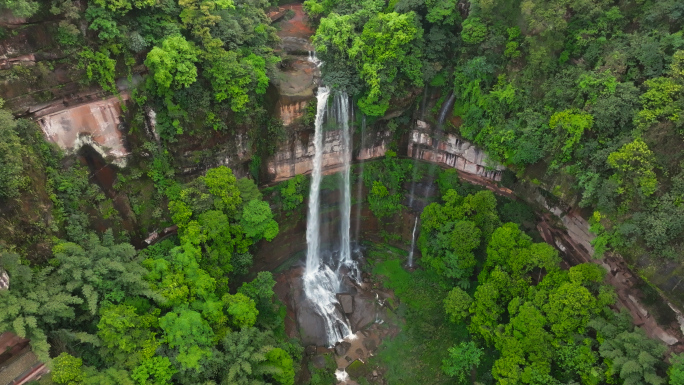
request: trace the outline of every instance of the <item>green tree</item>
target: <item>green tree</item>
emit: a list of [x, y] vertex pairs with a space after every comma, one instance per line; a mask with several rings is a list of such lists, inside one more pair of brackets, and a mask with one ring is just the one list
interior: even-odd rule
[[[15, 197], [18, 195], [24, 179], [21, 174], [24, 168], [22, 160], [23, 154], [21, 143], [16, 131], [17, 123], [9, 111], [2, 109], [0, 112], [0, 200], [4, 200]], [[5, 101], [0, 101], [0, 109]]]
[[160, 343], [156, 339], [156, 334], [151, 329], [158, 327], [158, 311], [138, 316], [134, 307], [122, 304], [109, 306], [101, 310], [101, 316], [97, 325], [98, 331], [98, 336], [102, 342], [102, 350], [101, 355], [112, 363], [121, 364], [126, 367], [131, 368], [147, 360], [151, 359]]
[[0, 0], [0, 8], [6, 9], [10, 10], [15, 17], [22, 18], [27, 18], [33, 16], [40, 8], [40, 3], [35, 1], [27, 0]]
[[172, 377], [176, 372], [171, 363], [168, 357], [155, 356], [140, 362], [142, 363], [132, 371], [131, 376], [139, 385], [166, 385], [170, 383]]
[[286, 385], [294, 385], [295, 375], [293, 364], [293, 360], [289, 354], [284, 350], [280, 348], [275, 348], [266, 353], [266, 363], [264, 366], [268, 368], [266, 371], [270, 377], [274, 378], [279, 384]]
[[167, 38], [163, 41], [161, 47], [156, 46], [148, 53], [145, 64], [151, 71], [158, 95], [163, 96], [167, 95], [171, 92], [187, 87], [196, 81], [197, 75], [197, 69], [194, 63], [198, 62], [198, 50], [192, 42], [188, 42], [182, 35], [175, 35]]
[[670, 358], [671, 367], [668, 371], [669, 379], [669, 385], [684, 385], [684, 355], [680, 354], [673, 354]]
[[563, 163], [571, 160], [573, 154], [581, 140], [585, 131], [591, 130], [593, 123], [593, 116], [580, 111], [570, 110], [565, 110], [552, 115], [549, 121], [549, 127], [559, 133], [558, 138], [562, 146], [560, 149], [562, 156], [557, 158], [557, 161]]
[[462, 342], [458, 345], [452, 347], [448, 349], [449, 355], [447, 359], [443, 360], [442, 369], [444, 373], [451, 377], [455, 377], [459, 383], [463, 384], [467, 383], [467, 379], [470, 377], [470, 373], [473, 368], [478, 366], [483, 355], [484, 351], [476, 346], [474, 342], [471, 341], [467, 342]]
[[115, 302], [121, 302], [126, 295], [133, 296], [141, 295], [149, 297], [155, 297], [144, 278], [147, 273], [136, 257], [136, 252], [133, 246], [129, 244], [114, 244], [112, 232], [108, 230], [103, 236], [102, 242], [95, 234], [90, 234], [83, 247], [74, 243], [66, 242], [57, 244], [53, 249], [57, 267], [55, 274], [70, 293], [78, 293], [82, 296], [91, 314], [96, 314], [101, 301]]
[[477, 17], [469, 17], [463, 21], [462, 26], [461, 37], [465, 43], [470, 44], [478, 44], [482, 42], [486, 38], [487, 34], [487, 26], [483, 23], [481, 19]]
[[607, 160], [610, 167], [617, 172], [610, 178], [617, 183], [618, 187], [617, 192], [621, 195], [625, 195], [628, 201], [632, 199], [638, 192], [646, 197], [652, 195], [656, 190], [658, 182], [654, 170], [654, 165], [655, 161], [653, 153], [644, 141], [637, 137], [633, 142], [626, 144], [617, 151], [610, 154]]
[[609, 365], [606, 375], [614, 381], [618, 379], [627, 383], [658, 385], [666, 383], [664, 379], [658, 373], [664, 365], [661, 359], [667, 348], [657, 341], [648, 338], [642, 329], [633, 326], [626, 314], [622, 320], [607, 320], [603, 318], [596, 318], [587, 325], [597, 332], [601, 342], [599, 353]]
[[164, 331], [164, 341], [168, 344], [170, 348], [177, 348], [178, 353], [176, 359], [182, 368], [200, 370], [200, 360], [211, 357], [214, 333], [207, 323], [202, 317], [200, 313], [192, 310], [184, 309], [179, 309], [168, 313], [159, 319], [159, 325]]
[[256, 308], [256, 304], [254, 300], [241, 293], [234, 294], [236, 295], [227, 294], [223, 296], [222, 300], [226, 307], [226, 312], [230, 315], [232, 324], [236, 327], [242, 329], [252, 327], [256, 322], [259, 312]]
[[240, 195], [240, 191], [237, 186], [237, 181], [230, 168], [223, 166], [208, 170], [205, 176], [201, 178], [211, 194], [215, 197], [214, 204], [217, 209], [225, 211], [228, 214], [234, 213], [242, 202]]
[[252, 179], [246, 178], [241, 178], [236, 180], [236, 185], [240, 193], [241, 198], [243, 202], [248, 202], [252, 200], [262, 200], [262, 195], [258, 188], [256, 184]]
[[54, 270], [49, 267], [33, 270], [28, 265], [20, 263], [20, 259], [17, 254], [5, 251], [0, 248], [0, 268], [4, 269], [9, 275], [11, 286], [8, 290], [0, 290], [0, 305], [4, 311], [0, 313], [0, 330], [13, 332], [18, 336], [30, 340], [33, 351], [43, 362], [49, 362], [47, 334], [64, 320], [72, 320], [76, 317], [75, 305], [83, 304], [83, 299], [69, 293], [64, 286], [49, 274]]
[[84, 375], [82, 367], [82, 359], [74, 357], [67, 353], [62, 353], [53, 360], [53, 368], [51, 372], [51, 380], [58, 384], [73, 385], [77, 385], [83, 383]]
[[267, 377], [271, 377], [282, 384], [292, 384], [294, 371], [290, 371], [289, 366], [292, 361], [287, 359], [287, 353], [283, 351], [270, 352], [277, 349], [282, 350], [273, 346], [274, 340], [270, 331], [261, 331], [255, 328], [244, 328], [239, 331], [230, 333], [223, 339], [221, 344], [223, 352], [222, 357], [224, 368], [222, 372], [222, 381], [226, 383], [243, 385], [264, 382]]
[[269, 204], [266, 202], [257, 200], [253, 200], [245, 205], [240, 222], [247, 237], [257, 240], [263, 238], [270, 241], [278, 235], [279, 230], [277, 222], [273, 220], [273, 216]]
[[270, 80], [266, 74], [266, 60], [263, 58], [254, 54], [242, 57], [236, 52], [220, 49], [213, 52], [209, 55], [209, 65], [206, 73], [212, 85], [215, 95], [216, 101], [220, 102], [227, 99], [230, 100], [231, 109], [235, 112], [241, 112], [245, 110], [249, 101], [249, 91], [254, 89], [257, 94], [264, 94]]
[[299, 174], [280, 185], [280, 195], [283, 202], [283, 210], [295, 210], [304, 200], [304, 192], [306, 188], [305, 177]]
[[451, 322], [457, 323], [466, 319], [469, 315], [469, 308], [471, 307], [473, 300], [466, 292], [459, 288], [456, 287], [452, 289], [444, 300], [444, 307], [447, 314], [449, 315]]
[[110, 53], [108, 49], [102, 48], [96, 52], [88, 48], [87, 48], [79, 53], [79, 68], [86, 70], [86, 75], [89, 81], [95, 81], [105, 90], [109, 92], [115, 93], [117, 92], [116, 83], [116, 61], [110, 57]]

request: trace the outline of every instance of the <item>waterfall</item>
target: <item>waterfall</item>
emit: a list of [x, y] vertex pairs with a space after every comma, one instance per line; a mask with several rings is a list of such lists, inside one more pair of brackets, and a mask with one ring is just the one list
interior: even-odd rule
[[416, 217], [412, 234], [412, 239], [411, 246], [408, 258], [408, 262], [407, 264], [409, 268], [413, 268], [413, 260], [415, 244], [417, 226], [418, 222], [418, 216], [416, 216]]
[[317, 112], [315, 122], [314, 147], [314, 152], [312, 176], [310, 191], [306, 233], [307, 247], [306, 276], [310, 276], [318, 272], [320, 265], [320, 225], [319, 208], [320, 210], [319, 195], [322, 173], [323, 131], [322, 127], [323, 123], [325, 110], [330, 91], [325, 87], [319, 87], [317, 94]]
[[333, 345], [352, 333], [346, 316], [340, 309], [336, 294], [340, 289], [343, 282], [343, 274], [347, 273], [351, 278], [355, 278], [356, 264], [351, 258], [350, 243], [350, 218], [351, 206], [350, 175], [351, 142], [349, 128], [349, 105], [348, 96], [344, 93], [334, 96], [332, 109], [329, 113], [329, 118], [334, 118], [341, 131], [343, 161], [341, 218], [340, 243], [340, 255], [338, 261], [332, 261], [328, 264], [321, 261], [320, 256], [320, 188], [322, 176], [323, 134], [323, 123], [330, 91], [325, 87], [319, 87], [317, 95], [317, 112], [315, 121], [314, 152], [306, 235], [307, 243], [306, 269], [304, 275], [304, 291], [316, 311], [323, 319], [326, 332], [328, 345]]
[[450, 95], [442, 107], [438, 120], [438, 129], [441, 130], [447, 114], [451, 109], [450, 107], [453, 106], [455, 100], [456, 94], [452, 91]]

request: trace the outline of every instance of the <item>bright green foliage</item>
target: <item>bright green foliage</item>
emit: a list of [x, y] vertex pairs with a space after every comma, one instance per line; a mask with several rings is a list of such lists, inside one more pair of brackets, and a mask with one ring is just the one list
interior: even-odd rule
[[304, 176], [299, 174], [280, 185], [280, 194], [283, 204], [283, 209], [288, 211], [293, 210], [299, 206], [304, 201], [304, 192], [306, 188], [306, 180]]
[[155, 47], [149, 52], [145, 61], [145, 65], [151, 70], [154, 81], [156, 85], [158, 95], [162, 96], [166, 95], [175, 90], [187, 87], [196, 81], [197, 75], [197, 69], [194, 63], [198, 62], [198, 53], [197, 49], [193, 43], [188, 41], [183, 37], [179, 35], [167, 37], [163, 42], [161, 47]]
[[646, 143], [637, 138], [633, 142], [626, 144], [617, 151], [610, 154], [607, 160], [610, 167], [616, 171], [612, 178], [618, 185], [617, 193], [621, 195], [625, 195], [628, 200], [635, 196], [637, 192], [647, 197], [653, 194], [656, 190], [658, 182], [654, 170], [654, 165], [655, 161], [653, 153], [648, 147]]
[[116, 86], [115, 82], [116, 72], [115, 74], [116, 61], [111, 59], [109, 50], [103, 48], [96, 52], [86, 48], [80, 54], [79, 68], [85, 69], [88, 80], [93, 81], [97, 81], [100, 86], [105, 90], [114, 93], [116, 92]]
[[460, 196], [453, 190], [448, 190], [443, 197], [444, 205], [434, 203], [427, 206], [421, 216], [421, 233], [418, 242], [423, 257], [422, 262], [433, 268], [439, 273], [449, 278], [459, 281], [460, 286], [468, 287], [468, 279], [471, 275], [476, 264], [474, 250], [480, 246], [482, 239], [488, 239], [494, 228], [498, 225], [499, 221], [496, 211], [496, 201], [491, 191], [482, 191], [464, 198]]
[[495, 230], [487, 247], [487, 258], [486, 267], [490, 267], [497, 266], [510, 274], [514, 277], [522, 277], [531, 272], [536, 268], [542, 268], [549, 272], [557, 270], [560, 259], [556, 250], [546, 243], [533, 243], [530, 237], [520, 230], [517, 224], [511, 223], [507, 223]]
[[546, 331], [547, 319], [532, 303], [528, 302], [520, 305], [520, 300], [517, 298], [509, 303], [509, 311], [511, 318], [504, 331], [497, 339], [496, 346], [501, 353], [501, 358], [496, 361], [492, 370], [494, 377], [499, 379], [499, 383], [513, 383], [520, 382], [528, 384], [537, 382], [536, 378], [544, 378], [546, 383], [552, 383], [550, 361], [553, 354], [552, 339], [551, 334]]
[[348, 52], [353, 59], [357, 54], [362, 54], [364, 62], [359, 71], [361, 77], [365, 82], [368, 88], [367, 93], [358, 101], [358, 105], [365, 114], [372, 116], [382, 116], [389, 107], [389, 94], [386, 89], [391, 85], [400, 71], [417, 86], [422, 86], [420, 55], [419, 51], [410, 47], [414, 41], [421, 38], [422, 30], [416, 24], [414, 13], [401, 14], [390, 13], [388, 14], [379, 14], [366, 23], [360, 38], [360, 52], [353, 46]]
[[639, 97], [644, 108], [636, 114], [636, 123], [639, 128], [644, 129], [657, 122], [664, 119], [672, 121], [678, 121], [681, 116], [683, 108], [678, 101], [683, 95], [684, 85], [677, 83], [674, 78], [664, 77], [658, 77], [646, 81], [644, 84], [647, 88], [646, 92]]
[[391, 194], [383, 183], [379, 181], [375, 181], [371, 190], [368, 196], [369, 206], [374, 215], [380, 218], [389, 216], [397, 212], [400, 207], [401, 194]]
[[102, 7], [114, 12], [118, 12], [124, 14], [133, 9], [133, 6], [140, 8], [152, 6], [156, 4], [156, 0], [94, 0], [94, 3], [101, 7]]
[[98, 329], [98, 336], [102, 342], [102, 355], [112, 362], [119, 362], [130, 368], [134, 367], [140, 363], [151, 359], [159, 344], [156, 339], [156, 334], [150, 330], [158, 326], [158, 312], [138, 315], [134, 307], [126, 305], [114, 305], [102, 309], [100, 319], [97, 325]]
[[256, 184], [252, 179], [246, 178], [241, 178], [236, 180], [236, 185], [240, 193], [241, 198], [243, 202], [248, 202], [255, 199], [260, 200], [262, 199], [262, 195], [258, 188]]
[[226, 307], [226, 312], [230, 315], [232, 324], [237, 328], [242, 329], [251, 327], [255, 324], [259, 312], [256, 308], [256, 304], [254, 300], [241, 293], [234, 294], [236, 295], [227, 294], [223, 296], [222, 301]]
[[286, 385], [294, 385], [295, 375], [293, 365], [293, 361], [289, 354], [284, 350], [280, 348], [275, 348], [266, 353], [266, 362], [265, 367], [268, 367], [269, 375], [275, 379], [279, 384]]
[[[23, 170], [22, 153], [22, 148], [21, 143], [16, 131], [17, 125], [12, 115], [9, 111], [2, 109], [0, 112], [0, 201], [16, 197], [23, 183], [21, 174]], [[2, 100], [0, 107], [5, 103]]]
[[254, 54], [242, 58], [238, 53], [231, 51], [227, 51], [220, 49], [210, 55], [210, 65], [207, 70], [215, 95], [216, 101], [220, 102], [230, 98], [231, 109], [235, 112], [239, 112], [244, 111], [249, 100], [248, 90], [255, 89], [257, 94], [264, 94], [268, 85], [269, 80], [265, 73], [266, 69], [266, 63], [265, 59]]
[[426, 0], [424, 4], [428, 7], [428, 12], [426, 18], [429, 22], [450, 25], [454, 25], [460, 21], [461, 17], [460, 12], [458, 12], [458, 2], [454, 0], [441, 1], [437, 0]]
[[238, 289], [238, 293], [243, 294], [256, 302], [258, 308], [264, 309], [263, 308], [271, 304], [274, 296], [273, 288], [276, 283], [271, 272], [263, 271], [258, 273], [256, 278], [252, 281], [243, 283], [241, 287]]
[[473, 302], [470, 308], [470, 312], [472, 315], [469, 327], [469, 332], [480, 334], [488, 344], [493, 342], [495, 337], [495, 332], [503, 315], [505, 314], [508, 302], [517, 292], [516, 283], [511, 279], [509, 275], [501, 271], [498, 268], [491, 273], [489, 280], [485, 283], [478, 286], [473, 296]]
[[566, 282], [557, 288], [549, 293], [548, 302], [544, 307], [545, 312], [551, 325], [551, 329], [559, 339], [567, 338], [576, 333], [581, 334], [584, 330], [584, 325], [586, 325], [592, 315], [601, 310], [597, 305], [596, 299], [586, 288], [575, 282]]
[[181, 309], [179, 312], [173, 311], [168, 313], [159, 320], [159, 325], [164, 331], [164, 341], [172, 348], [177, 348], [178, 354], [175, 358], [183, 368], [199, 370], [201, 360], [212, 356], [212, 352], [210, 348], [212, 345], [213, 333], [206, 321], [202, 318], [201, 314], [193, 310]]
[[219, 167], [208, 170], [205, 176], [201, 178], [211, 194], [219, 199], [214, 199], [214, 204], [217, 209], [225, 211], [230, 214], [235, 211], [242, 201], [239, 190], [236, 184], [236, 179], [231, 169], [224, 166]]
[[81, 384], [84, 376], [82, 368], [82, 359], [74, 357], [67, 353], [62, 353], [53, 360], [53, 368], [51, 372], [51, 380], [58, 384], [73, 385]]
[[451, 322], [458, 323], [465, 319], [469, 316], [469, 309], [472, 304], [473, 300], [466, 292], [459, 288], [457, 287], [452, 289], [444, 300], [444, 307], [447, 314], [449, 315]]
[[670, 357], [670, 361], [672, 365], [668, 371], [669, 377], [669, 385], [684, 385], [684, 355], [680, 354], [674, 354]]
[[591, 130], [593, 123], [593, 118], [591, 115], [578, 111], [567, 110], [558, 112], [551, 116], [549, 123], [549, 127], [559, 133], [558, 137], [562, 145], [561, 149], [562, 155], [557, 161], [566, 162], [572, 158], [572, 153], [580, 142], [585, 131]]
[[449, 357], [443, 361], [443, 370], [448, 376], [456, 378], [459, 383], [465, 384], [468, 377], [470, 377], [470, 372], [473, 367], [477, 367], [484, 352], [481, 348], [479, 348], [471, 341], [469, 342], [461, 342], [460, 344], [449, 349]]
[[245, 205], [240, 222], [242, 226], [246, 236], [258, 240], [262, 238], [270, 241], [278, 235], [279, 230], [277, 222], [273, 218], [272, 212], [268, 203], [264, 201], [253, 200]]
[[[416, 15], [412, 12], [401, 14], [393, 12], [375, 14], [365, 23], [357, 23], [357, 18], [364, 18], [364, 15], [340, 15], [333, 13], [322, 19], [314, 39], [317, 51], [323, 55], [338, 52], [340, 57], [354, 67], [365, 84], [365, 91], [357, 103], [366, 115], [381, 116], [388, 110], [390, 97], [396, 86], [396, 79], [401, 75], [416, 86], [422, 86], [420, 51], [414, 43], [422, 38], [422, 28], [417, 24]], [[361, 25], [363, 29], [359, 32]]]
[[165, 385], [170, 383], [173, 375], [177, 372], [171, 365], [171, 363], [168, 357], [163, 357], [155, 356], [141, 362], [141, 364], [134, 369], [131, 374], [132, 379], [136, 381], [140, 385]]
[[461, 37], [465, 43], [472, 44], [479, 44], [486, 38], [487, 34], [487, 26], [482, 22], [480, 18], [474, 17], [469, 17], [463, 21], [462, 26]]

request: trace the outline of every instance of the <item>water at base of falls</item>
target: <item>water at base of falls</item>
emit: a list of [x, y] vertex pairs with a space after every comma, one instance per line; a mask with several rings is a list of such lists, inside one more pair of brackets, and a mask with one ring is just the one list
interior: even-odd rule
[[330, 92], [326, 87], [319, 87], [317, 95], [317, 113], [315, 123], [313, 167], [310, 192], [306, 234], [307, 246], [306, 269], [304, 275], [304, 290], [307, 297], [312, 303], [314, 310], [323, 318], [328, 345], [331, 346], [353, 333], [336, 297], [343, 284], [345, 276], [358, 281], [358, 268], [351, 256], [350, 233], [351, 194], [350, 189], [350, 179], [351, 141], [349, 127], [348, 96], [344, 94], [334, 96], [332, 110], [328, 112], [328, 119], [334, 119], [341, 132], [343, 165], [342, 178], [342, 199], [340, 215], [340, 252], [337, 260], [333, 257], [329, 264], [321, 262], [320, 237], [320, 188], [322, 176], [323, 136], [323, 125]]

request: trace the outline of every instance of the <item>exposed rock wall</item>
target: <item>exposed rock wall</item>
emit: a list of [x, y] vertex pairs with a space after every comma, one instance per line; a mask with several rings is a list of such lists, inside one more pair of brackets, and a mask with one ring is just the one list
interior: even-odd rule
[[90, 145], [106, 159], [110, 160], [118, 166], [122, 167], [126, 166], [126, 159], [129, 154], [124, 141], [124, 136], [120, 128], [122, 112], [120, 104], [128, 98], [125, 94], [120, 97], [112, 97], [107, 99], [73, 107], [39, 118], [38, 122], [46, 137], [63, 149], [72, 153], [77, 151], [84, 145]]
[[450, 167], [466, 173], [475, 175], [500, 182], [504, 166], [491, 163], [484, 152], [470, 143], [450, 134], [436, 135], [435, 131], [430, 129], [427, 123], [418, 120], [416, 127], [410, 134], [407, 152], [409, 157], [431, 162]]

